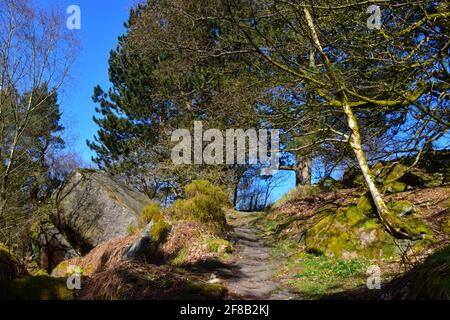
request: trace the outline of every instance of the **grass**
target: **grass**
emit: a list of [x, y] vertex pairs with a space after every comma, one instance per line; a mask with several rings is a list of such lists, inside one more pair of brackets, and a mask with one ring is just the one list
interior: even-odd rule
[[295, 242], [286, 240], [279, 243], [275, 248], [273, 253], [278, 261], [283, 261], [276, 272], [277, 277], [286, 282], [291, 289], [297, 292], [303, 297], [309, 299], [321, 298], [325, 295], [353, 289], [365, 285], [367, 277], [366, 274], [367, 269], [371, 264], [369, 260], [358, 259], [348, 260], [309, 253], [304, 252], [300, 246]]
[[178, 252], [177, 256], [176, 256], [171, 262], [172, 265], [177, 267], [183, 265], [186, 261], [188, 257], [188, 249], [184, 247]]

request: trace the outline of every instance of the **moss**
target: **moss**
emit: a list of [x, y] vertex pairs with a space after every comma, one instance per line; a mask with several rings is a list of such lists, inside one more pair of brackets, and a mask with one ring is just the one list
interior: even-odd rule
[[69, 266], [73, 264], [71, 262], [70, 260], [66, 260], [64, 261], [63, 261], [57, 266], [53, 269], [51, 274], [53, 278], [54, 277], [59, 277], [57, 278], [67, 277], [68, 273]]
[[363, 195], [365, 196], [360, 197], [357, 207], [360, 209], [365, 216], [370, 216], [374, 211], [374, 206], [371, 200], [368, 195]]
[[11, 250], [1, 243], [0, 244], [0, 280], [11, 280], [18, 276], [19, 271], [18, 268], [18, 261], [17, 259]]
[[359, 257], [364, 258], [370, 258], [391, 257], [395, 252], [396, 247], [393, 237], [386, 233], [378, 219], [372, 216], [373, 212], [370, 201], [363, 196], [359, 201], [357, 206], [344, 207], [328, 211], [325, 217], [319, 219], [317, 223], [308, 230], [307, 235], [307, 248], [319, 251], [329, 256], [340, 257], [348, 259]]
[[66, 280], [53, 278], [46, 276], [39, 276], [35, 277], [28, 277], [5, 282], [1, 286], [0, 293], [1, 299], [22, 300], [69, 300], [74, 299], [73, 292], [67, 289]]
[[33, 242], [37, 242], [39, 241], [40, 231], [40, 222], [36, 221], [31, 225], [30, 230], [30, 235], [31, 239]]
[[169, 234], [171, 229], [171, 225], [164, 221], [156, 221], [152, 227], [150, 232], [152, 240], [159, 244], [164, 243], [167, 238]]
[[357, 206], [353, 206], [348, 209], [345, 213], [346, 216], [350, 227], [354, 227], [361, 223], [367, 219], [364, 208]]
[[188, 257], [188, 250], [186, 247], [182, 247], [184, 248], [181, 248], [177, 255], [171, 262], [172, 265], [175, 266], [179, 266], [183, 265], [186, 261]]
[[[440, 203], [440, 206], [445, 208], [450, 209], [450, 197], [446, 199]], [[448, 191], [446, 192], [449, 192], [450, 194], [450, 188], [446, 190]]]
[[411, 235], [412, 239], [423, 239], [428, 238], [426, 239], [432, 240], [432, 233], [430, 229], [426, 226], [422, 220], [417, 217], [409, 217], [406, 219], [402, 220], [402, 224], [404, 229]]
[[390, 166], [386, 168], [386, 170], [390, 170], [389, 174], [387, 176], [385, 181], [385, 185], [387, 185], [393, 182], [397, 181], [406, 173], [408, 168], [406, 166], [399, 164], [394, 164], [391, 170]]
[[388, 203], [388, 207], [391, 213], [395, 219], [395, 223], [404, 231], [409, 235], [412, 240], [418, 240], [427, 238], [427, 239], [432, 241], [432, 232], [422, 220], [416, 214], [416, 210], [413, 204], [408, 201], [402, 200], [400, 201]]
[[35, 277], [45, 276], [49, 276], [48, 272], [46, 270], [40, 269], [36, 269], [38, 270], [33, 270], [30, 274]]
[[442, 184], [442, 176], [432, 176], [416, 168], [410, 169], [402, 164], [394, 163], [380, 170], [381, 174], [377, 178], [377, 182], [382, 185], [385, 193], [395, 193], [402, 192], [411, 188], [437, 186]]
[[342, 183], [330, 177], [328, 177], [319, 182], [319, 184], [318, 184], [321, 190], [328, 192], [329, 192], [342, 189], [343, 187]]
[[188, 282], [181, 293], [178, 299], [199, 299], [214, 300], [218, 300], [223, 299], [228, 290], [224, 285], [220, 284], [213, 284], [193, 282]]
[[234, 252], [235, 250], [233, 246], [230, 242], [223, 239], [212, 237], [208, 237], [202, 241], [208, 246], [208, 250], [213, 253], [226, 254], [230, 254]]
[[396, 216], [401, 217], [407, 216], [413, 214], [415, 210], [414, 205], [414, 204], [408, 201], [404, 200], [400, 200], [400, 201], [393, 202], [388, 204], [388, 207]]
[[403, 192], [405, 191], [407, 187], [406, 184], [399, 182], [395, 181], [388, 184], [384, 187], [384, 191], [385, 193], [389, 193], [391, 194]]

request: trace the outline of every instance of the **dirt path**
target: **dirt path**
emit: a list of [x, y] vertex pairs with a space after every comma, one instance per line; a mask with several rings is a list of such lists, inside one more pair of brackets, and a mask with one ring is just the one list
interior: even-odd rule
[[284, 300], [293, 298], [289, 291], [282, 287], [281, 283], [273, 279], [276, 264], [270, 256], [270, 252], [271, 248], [267, 246], [263, 238], [259, 237], [257, 230], [245, 224], [240, 218], [232, 223], [234, 227], [233, 242], [237, 250], [235, 260], [229, 268], [221, 268], [216, 271], [216, 276], [223, 279], [232, 294], [241, 297], [251, 299], [261, 299]]

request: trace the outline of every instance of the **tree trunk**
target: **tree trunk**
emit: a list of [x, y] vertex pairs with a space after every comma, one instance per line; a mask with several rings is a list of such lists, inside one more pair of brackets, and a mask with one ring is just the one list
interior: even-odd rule
[[386, 228], [389, 233], [398, 238], [410, 238], [410, 236], [404, 231], [393, 221], [390, 213], [384, 201], [384, 200], [375, 183], [363, 149], [362, 148], [360, 133], [353, 111], [346, 100], [344, 95], [343, 102], [343, 107], [351, 133], [351, 138], [350, 145], [355, 154], [361, 171], [364, 177], [365, 181], [377, 210], [378, 216], [381, 222]]
[[237, 209], [238, 199], [238, 191], [239, 186], [237, 183], [234, 187], [233, 194], [233, 205], [235, 209]]
[[381, 194], [376, 186], [361, 143], [361, 138], [357, 121], [352, 109], [349, 104], [347, 96], [344, 90], [344, 86], [335, 74], [331, 63], [328, 57], [323, 50], [315, 28], [314, 22], [308, 9], [304, 8], [305, 15], [311, 34], [312, 42], [315, 48], [321, 55], [328, 73], [328, 75], [334, 84], [337, 92], [337, 96], [343, 108], [351, 134], [349, 143], [356, 156], [358, 163], [376, 208], [380, 221], [385, 227], [387, 231], [397, 238], [410, 238], [410, 235], [406, 232], [394, 221], [395, 217], [391, 215], [387, 207]]
[[[304, 156], [306, 155], [296, 154], [296, 164], [295, 168], [296, 174], [296, 186], [303, 185], [311, 185], [312, 163], [312, 158], [310, 155]], [[312, 68], [316, 66], [315, 59], [315, 52], [313, 44], [311, 44], [309, 55], [309, 67]], [[311, 96], [309, 93], [307, 96], [307, 104], [311, 103]]]
[[310, 157], [304, 156], [297, 156], [295, 168], [296, 178], [296, 186], [305, 185], [311, 185], [311, 174], [312, 160]]

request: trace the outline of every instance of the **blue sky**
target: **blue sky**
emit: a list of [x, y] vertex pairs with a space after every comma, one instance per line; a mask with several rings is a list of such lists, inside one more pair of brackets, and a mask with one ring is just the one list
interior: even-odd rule
[[60, 95], [60, 103], [63, 113], [63, 123], [66, 128], [66, 139], [69, 145], [73, 150], [81, 155], [85, 162], [89, 162], [93, 154], [86, 145], [86, 139], [92, 139], [97, 130], [97, 125], [92, 121], [95, 106], [91, 99], [94, 86], [98, 84], [104, 89], [109, 88], [108, 71], [108, 65], [109, 51], [117, 45], [117, 38], [125, 32], [123, 25], [127, 20], [133, 0], [116, 0], [112, 1], [102, 0], [81, 0], [77, 1], [71, 0], [37, 0], [45, 5], [54, 6], [65, 16], [69, 17], [65, 10], [71, 5], [78, 5], [81, 10], [81, 30], [71, 30], [77, 34], [80, 41], [80, 49], [69, 78]]

